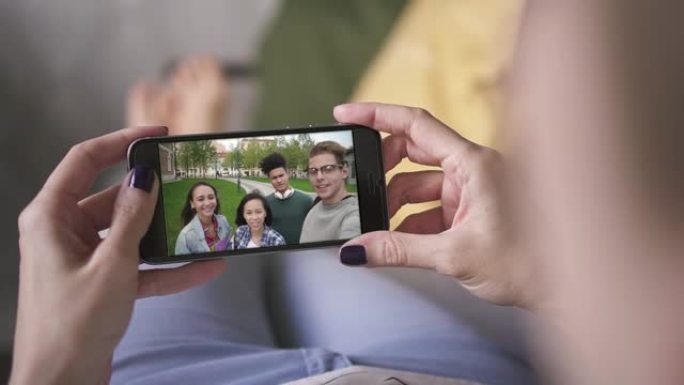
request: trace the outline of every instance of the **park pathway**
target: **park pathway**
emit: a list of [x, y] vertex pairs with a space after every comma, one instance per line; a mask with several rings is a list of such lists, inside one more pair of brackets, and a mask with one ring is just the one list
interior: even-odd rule
[[[241, 188], [248, 193], [257, 190], [264, 196], [270, 195], [275, 191], [271, 184], [247, 179], [241, 177], [240, 182]], [[306, 192], [301, 190], [297, 190], [312, 197], [313, 199], [317, 195], [313, 192]], [[221, 178], [229, 181], [237, 184], [237, 178]]]

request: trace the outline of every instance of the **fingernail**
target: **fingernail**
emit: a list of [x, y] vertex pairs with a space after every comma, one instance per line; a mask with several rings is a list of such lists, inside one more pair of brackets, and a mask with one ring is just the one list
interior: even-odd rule
[[367, 262], [365, 247], [361, 245], [352, 245], [343, 247], [340, 251], [340, 259], [342, 264], [350, 266], [354, 266], [365, 265]]
[[345, 104], [340, 104], [335, 106], [333, 109], [335, 111], [342, 110], [348, 108], [349, 104], [350, 103], [343, 103]]
[[136, 165], [130, 179], [129, 184], [130, 187], [141, 189], [147, 192], [151, 192], [155, 177], [154, 170], [150, 167], [142, 165]]

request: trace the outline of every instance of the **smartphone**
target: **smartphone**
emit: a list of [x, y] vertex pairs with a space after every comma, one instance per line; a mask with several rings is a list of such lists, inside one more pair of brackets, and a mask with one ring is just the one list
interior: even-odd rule
[[358, 125], [336, 125], [321, 127], [289, 128], [278, 130], [145, 138], [137, 140], [128, 147], [128, 167], [143, 165], [154, 169], [160, 181], [159, 195], [152, 223], [140, 246], [142, 261], [152, 264], [174, 263], [259, 252], [267, 252], [339, 245], [362, 233], [388, 229], [385, 179], [381, 151], [381, 139], [377, 131]]

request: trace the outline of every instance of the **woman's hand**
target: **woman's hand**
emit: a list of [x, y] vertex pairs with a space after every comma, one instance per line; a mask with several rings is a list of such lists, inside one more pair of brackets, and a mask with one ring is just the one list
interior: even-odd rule
[[505, 212], [502, 199], [503, 171], [502, 159], [496, 151], [468, 141], [421, 109], [373, 103], [360, 103], [337, 106], [334, 111], [335, 118], [340, 122], [364, 125], [391, 134], [382, 140], [385, 171], [392, 170], [404, 157], [422, 165], [439, 166], [441, 170], [401, 173], [394, 176], [388, 186], [388, 209], [391, 218], [404, 204], [441, 200], [441, 206], [406, 218], [395, 231], [382, 231], [365, 234], [346, 243], [339, 254], [344, 264], [367, 264], [371, 266], [404, 266], [428, 268], [454, 277], [476, 296], [495, 303], [515, 305], [529, 308], [537, 306], [538, 289], [531, 286], [532, 278], [536, 267], [526, 254], [519, 251], [511, 219]]
[[[130, 173], [124, 183], [85, 198], [99, 171], [122, 159], [129, 144], [139, 137], [164, 135], [167, 131], [162, 126], [126, 129], [75, 145], [54, 171], [40, 192], [19, 217], [21, 263], [18, 313], [11, 384], [86, 384], [107, 383], [109, 379], [111, 355], [126, 330], [136, 298], [173, 293], [204, 282], [220, 274], [225, 266], [224, 260], [189, 264], [179, 269], [146, 271], [138, 271], [139, 257], [139, 243], [150, 223], [154, 210], [159, 186], [153, 170], [137, 168]], [[109, 235], [102, 241], [97, 232], [110, 227]]]

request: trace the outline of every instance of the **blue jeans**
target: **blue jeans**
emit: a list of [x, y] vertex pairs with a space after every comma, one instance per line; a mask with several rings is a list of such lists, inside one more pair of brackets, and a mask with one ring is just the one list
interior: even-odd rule
[[356, 364], [412, 371], [470, 380], [492, 385], [535, 384], [535, 378], [525, 359], [524, 346], [521, 342], [520, 311], [486, 304], [473, 298], [452, 279], [425, 270], [388, 268], [372, 269], [343, 267], [337, 260], [336, 250], [327, 249], [293, 253], [229, 258], [227, 273], [210, 283], [176, 295], [145, 299], [137, 301], [129, 329], [114, 355], [112, 384], [277, 384]]

